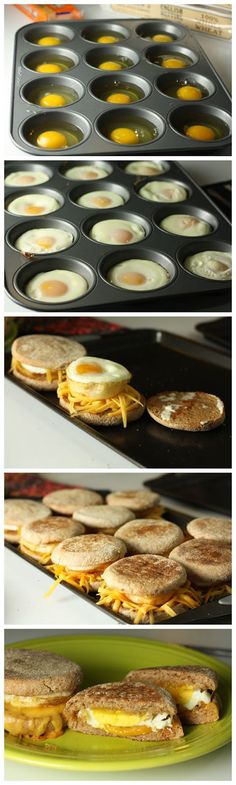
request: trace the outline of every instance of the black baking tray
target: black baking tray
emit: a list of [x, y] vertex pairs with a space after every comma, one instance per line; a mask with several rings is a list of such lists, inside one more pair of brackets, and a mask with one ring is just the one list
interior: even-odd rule
[[161, 494], [176, 501], [180, 502], [203, 509], [208, 509], [226, 516], [231, 516], [232, 500], [232, 486], [231, 473], [192, 473], [167, 473], [150, 480], [145, 481], [144, 485]]
[[[200, 606], [199, 608], [187, 610], [182, 614], [160, 622], [160, 625], [185, 624], [197, 624], [201, 623], [212, 624], [216, 623], [231, 624], [231, 611], [229, 605], [220, 605], [217, 599], [207, 604]], [[98, 611], [103, 611], [107, 616], [111, 617], [121, 624], [126, 624], [133, 625], [133, 621], [103, 606], [97, 606], [98, 595], [94, 593], [89, 595], [81, 592], [74, 587], [62, 580], [61, 585], [80, 598], [88, 603], [96, 606]], [[5, 540], [5, 546], [17, 556], [35, 567], [53, 580], [55, 580], [54, 576], [47, 568], [28, 556], [20, 552], [18, 545]], [[162, 516], [168, 520], [175, 523], [184, 529], [191, 517], [178, 510], [166, 508]], [[157, 623], [151, 626], [159, 626], [159, 623]], [[105, 494], [104, 490], [99, 492]], [[36, 500], [41, 502], [41, 499]]]
[[[107, 177], [91, 183], [69, 180], [66, 175], [69, 164], [63, 164], [57, 160], [42, 165], [32, 163], [23, 164], [24, 170], [43, 168], [51, 178], [40, 187], [31, 188], [33, 193], [56, 195], [61, 206], [57, 211], [42, 217], [28, 219], [5, 212], [5, 269], [6, 291], [17, 304], [35, 310], [51, 312], [73, 310], [78, 312], [84, 310], [132, 308], [137, 310], [141, 304], [170, 311], [174, 302], [184, 298], [185, 309], [190, 310], [189, 297], [199, 295], [199, 301], [206, 295], [214, 297], [223, 292], [231, 296], [231, 281], [216, 281], [194, 275], [183, 268], [183, 263], [187, 255], [207, 249], [230, 251], [231, 233], [230, 222], [181, 166], [171, 161], [163, 161], [164, 173], [158, 176], [144, 177], [128, 174], [125, 170], [126, 162], [101, 163], [108, 171]], [[28, 298], [24, 292], [27, 284], [35, 274], [59, 267], [74, 270], [86, 277], [89, 289], [87, 295], [65, 303], [47, 304]], [[109, 283], [106, 278], [108, 271], [115, 263], [130, 258], [149, 258], [160, 262], [168, 271], [171, 277], [169, 284], [155, 291], [137, 292], [119, 288]], [[16, 238], [26, 230], [42, 227], [70, 228], [76, 240], [71, 247], [55, 254], [33, 256], [29, 262], [14, 246]], [[121, 218], [135, 220], [143, 225], [148, 235], [143, 241], [129, 245], [110, 245], [96, 242], [88, 237], [88, 233], [93, 223], [110, 218]], [[209, 235], [194, 238], [175, 235], [164, 231], [157, 225], [166, 215], [187, 212], [209, 221], [213, 230]], [[139, 196], [139, 190], [145, 183], [155, 180], [174, 180], [184, 186], [189, 196], [184, 202], [166, 204], [149, 201]], [[84, 193], [101, 189], [118, 190], [127, 200], [123, 207], [96, 211], [76, 205], [74, 200]], [[27, 189], [6, 186], [5, 201], [6, 207], [15, 196], [27, 194]], [[22, 169], [22, 163], [7, 162], [6, 167], [6, 176], [13, 170]]]
[[[11, 381], [48, 407], [59, 413], [61, 417], [66, 418], [71, 427], [84, 431], [140, 467], [173, 469], [178, 468], [231, 468], [231, 389], [230, 358], [222, 352], [209, 348], [177, 335], [156, 329], [145, 330], [131, 330], [123, 334], [105, 336], [87, 341], [83, 336], [82, 343], [86, 344], [89, 355], [112, 359], [126, 366], [133, 373], [132, 384], [147, 397], [163, 390], [200, 390], [218, 395], [225, 402], [226, 416], [224, 424], [211, 431], [193, 433], [169, 429], [158, 424], [145, 412], [139, 421], [129, 423], [126, 430], [122, 426], [104, 427], [91, 427], [72, 417], [60, 406], [55, 392], [49, 392], [35, 390], [23, 383], [9, 372], [10, 364], [10, 356], [6, 355], [6, 374]], [[78, 433], [78, 443], [81, 447], [81, 440]]]
[[196, 329], [203, 334], [204, 338], [222, 347], [230, 353], [231, 352], [232, 332], [232, 323], [230, 319], [223, 317], [212, 321], [202, 322], [196, 325]]
[[[30, 24], [20, 29], [16, 35], [13, 74], [11, 132], [14, 141], [24, 152], [44, 156], [52, 153], [34, 145], [27, 139], [32, 130], [41, 131], [54, 128], [62, 120], [80, 128], [84, 135], [83, 141], [69, 148], [57, 150], [60, 155], [118, 155], [132, 151], [135, 155], [152, 153], [194, 155], [205, 153], [216, 155], [223, 154], [230, 141], [230, 122], [231, 101], [229, 93], [193, 34], [181, 25], [157, 20], [122, 19], [116, 22], [110, 20], [75, 22]], [[129, 106], [119, 105], [114, 108], [93, 95], [95, 81], [105, 75], [104, 79], [116, 77], [118, 72], [102, 71], [96, 66], [101, 59], [110, 60], [116, 54], [129, 55], [134, 64], [131, 68], [119, 71], [119, 79], [130, 80], [144, 87], [145, 97], [140, 101]], [[52, 85], [68, 84], [83, 95], [80, 99], [67, 107], [45, 110], [29, 101], [34, 78], [38, 80], [38, 84]], [[134, 116], [153, 122], [159, 134], [156, 139], [146, 144], [130, 145], [116, 144], [104, 135], [115, 127], [126, 126]], [[161, 92], [163, 81], [170, 78], [170, 70], [174, 76], [185, 78], [188, 74], [209, 90], [209, 95], [200, 101], [189, 102], [170, 97]], [[197, 142], [179, 132], [185, 123], [197, 124], [209, 121], [209, 116], [226, 123], [229, 132], [224, 138], [209, 142]], [[48, 78], [32, 69], [32, 61], [52, 55], [53, 51], [70, 57], [75, 65], [61, 75], [52, 75]], [[192, 54], [194, 62], [190, 67], [177, 71], [154, 64], [149, 58], [157, 54]], [[95, 32], [97, 37], [110, 31], [119, 33], [125, 37], [121, 42], [110, 45], [99, 44], [89, 39]], [[48, 48], [39, 46], [35, 43], [40, 37], [54, 34], [67, 36], [62, 46]], [[166, 32], [175, 36], [175, 41], [168, 44], [156, 44], [142, 36], [152, 35], [158, 32]]]

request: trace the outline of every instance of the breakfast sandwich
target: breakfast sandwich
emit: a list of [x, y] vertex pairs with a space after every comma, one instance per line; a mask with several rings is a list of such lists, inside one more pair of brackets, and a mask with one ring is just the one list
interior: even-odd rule
[[183, 532], [179, 526], [164, 519], [140, 519], [136, 520], [131, 520], [116, 530], [115, 535], [125, 542], [128, 553], [133, 554], [143, 553], [144, 554], [155, 554], [167, 556], [174, 547], [183, 542], [184, 538]]
[[126, 552], [126, 547], [123, 542], [112, 536], [101, 534], [89, 534], [65, 539], [55, 547], [51, 555], [51, 564], [48, 568], [55, 576], [56, 580], [54, 584], [50, 589], [46, 596], [50, 596], [57, 584], [63, 581], [86, 593], [92, 592], [96, 592], [101, 580], [101, 574], [106, 567], [119, 559], [123, 558]]
[[100, 505], [104, 504], [104, 500], [100, 493], [86, 488], [70, 488], [66, 488], [57, 490], [46, 495], [43, 499], [44, 505], [55, 512], [64, 515], [72, 516], [78, 507], [87, 506]]
[[141, 518], [151, 515], [151, 517], [160, 516], [165, 509], [159, 504], [160, 500], [159, 494], [148, 489], [143, 488], [139, 490], [132, 490], [111, 492], [106, 497], [107, 504], [113, 507], [118, 506], [124, 506], [133, 511], [134, 517]]
[[194, 519], [189, 522], [186, 527], [189, 534], [196, 539], [208, 540], [231, 543], [232, 537], [232, 523], [231, 519], [227, 518], [212, 516], [205, 516], [203, 517]]
[[24, 524], [26, 526], [37, 520], [45, 520], [48, 516], [48, 511], [46, 507], [43, 503], [31, 499], [15, 498], [9, 498], [4, 501], [4, 536], [7, 541], [15, 543], [19, 543], [21, 529]]
[[166, 690], [171, 694], [177, 705], [178, 713], [184, 724], [191, 725], [195, 725], [216, 722], [219, 718], [219, 701], [216, 695], [218, 683], [218, 678], [216, 672], [208, 668], [191, 666], [168, 666], [164, 667], [147, 668], [131, 671], [126, 678], [129, 682], [140, 682], [150, 687], [162, 688]]
[[70, 363], [66, 370], [66, 380], [59, 384], [57, 392], [61, 406], [67, 410], [71, 416], [75, 416], [87, 423], [94, 425], [108, 426], [123, 424], [125, 428], [128, 421], [139, 419], [143, 414], [145, 407], [145, 400], [142, 394], [129, 385], [131, 374], [124, 366], [112, 361], [95, 357], [78, 358]]
[[148, 399], [147, 404], [147, 410], [150, 416], [157, 422], [163, 426], [173, 429], [191, 431], [207, 431], [215, 428], [219, 426], [224, 422], [225, 416], [225, 412], [224, 405], [221, 399], [215, 395], [204, 392], [183, 392], [169, 391], [167, 392], [160, 392]]
[[192, 588], [187, 579], [187, 574], [183, 565], [177, 564], [181, 568], [176, 570], [176, 562], [161, 556], [150, 554], [139, 554], [121, 559], [104, 570], [98, 590], [100, 598], [97, 604], [109, 608], [115, 612], [127, 617], [137, 624], [154, 623], [173, 617], [189, 608], [194, 608], [201, 604], [201, 594]]
[[63, 657], [48, 651], [11, 648], [7, 648], [5, 654], [4, 719], [4, 729], [14, 736], [33, 741], [52, 739], [63, 734], [65, 725], [63, 710], [68, 699], [79, 689], [82, 679], [82, 671], [79, 665]]
[[76, 509], [73, 515], [73, 520], [82, 522], [90, 530], [101, 531], [105, 533], [112, 534], [120, 527], [128, 521], [133, 520], [133, 512], [125, 507], [121, 506], [112, 507], [107, 505], [98, 506], [94, 505], [95, 506], [86, 506]]
[[178, 738], [184, 735], [181, 723], [177, 713], [176, 705], [170, 694], [164, 689], [159, 689], [140, 684], [136, 685], [128, 681], [101, 684], [87, 688], [70, 699], [67, 703], [64, 711], [64, 715], [69, 728], [82, 733], [94, 735], [118, 737], [140, 741], [163, 741]]
[[12, 345], [12, 357], [11, 370], [14, 376], [25, 382], [30, 386], [37, 389], [52, 390], [57, 389], [58, 382], [64, 378], [65, 370], [66, 366], [73, 360], [86, 354], [86, 349], [76, 341], [66, 337], [44, 334], [37, 335], [33, 334], [16, 338]]
[[176, 561], [184, 567], [192, 584], [203, 589], [209, 589], [205, 594], [205, 602], [209, 599], [214, 599], [224, 593], [230, 593], [230, 588], [228, 585], [231, 579], [232, 565], [232, 555], [230, 545], [226, 543], [208, 540], [193, 539], [183, 543], [172, 550], [170, 554], [170, 559]]
[[85, 528], [82, 523], [77, 522], [67, 517], [59, 516], [48, 516], [42, 521], [35, 521], [28, 525], [22, 527], [20, 538], [20, 551], [24, 554], [34, 559], [42, 564], [46, 564], [50, 561], [52, 552], [58, 543], [69, 537], [78, 536], [85, 533]]

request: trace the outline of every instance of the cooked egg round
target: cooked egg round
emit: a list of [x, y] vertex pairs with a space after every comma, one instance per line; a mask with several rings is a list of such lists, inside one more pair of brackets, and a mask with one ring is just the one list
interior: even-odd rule
[[44, 36], [37, 40], [36, 43], [41, 46], [55, 46], [59, 45], [62, 41], [62, 39], [58, 37], [54, 36]]
[[186, 269], [196, 275], [214, 280], [230, 280], [232, 276], [232, 253], [212, 250], [206, 250], [190, 256], [185, 259], [184, 266]]
[[87, 165], [75, 166], [66, 170], [65, 175], [68, 179], [75, 180], [95, 180], [102, 179], [109, 176], [109, 172], [104, 168], [96, 166], [96, 164]]
[[93, 192], [89, 192], [83, 195], [77, 199], [77, 204], [82, 205], [89, 208], [106, 209], [113, 208], [124, 204], [124, 200], [120, 194], [107, 190], [101, 191], [98, 190]]
[[170, 278], [169, 272], [159, 264], [153, 261], [142, 259], [129, 259], [113, 266], [108, 273], [107, 278], [110, 283], [119, 287], [135, 291], [146, 291], [159, 288], [165, 285], [169, 282]]
[[66, 231], [61, 229], [49, 228], [44, 228], [32, 229], [25, 232], [16, 239], [15, 247], [21, 252], [27, 254], [46, 254], [59, 252], [72, 245], [74, 238], [72, 232]]
[[63, 71], [63, 66], [58, 63], [41, 63], [36, 66], [35, 70], [40, 73], [58, 73], [62, 71]]
[[161, 162], [156, 163], [152, 161], [132, 161], [125, 166], [125, 172], [136, 175], [136, 174], [141, 175], [147, 176], [151, 176], [160, 174], [165, 171], [165, 165]]
[[118, 42], [120, 40], [119, 37], [112, 35], [102, 35], [104, 36], [100, 36], [97, 40], [97, 43], [108, 44], [110, 44]]
[[59, 202], [53, 197], [48, 195], [42, 194], [25, 194], [25, 195], [14, 199], [9, 203], [7, 208], [8, 212], [18, 215], [23, 215], [27, 216], [48, 214], [57, 210], [60, 206]]
[[200, 100], [203, 98], [203, 94], [200, 88], [197, 87], [193, 85], [183, 85], [177, 89], [176, 93], [177, 97], [181, 99], [182, 100]]
[[114, 128], [110, 133], [110, 139], [116, 143], [121, 144], [138, 144], [139, 140], [138, 135], [133, 129], [124, 127]]
[[68, 146], [66, 136], [61, 132], [54, 130], [49, 130], [43, 132], [39, 134], [36, 141], [37, 145], [45, 149], [62, 149]]
[[120, 381], [128, 382], [131, 378], [131, 374], [124, 366], [110, 360], [102, 359], [97, 357], [87, 356], [85, 358], [81, 358], [72, 362], [67, 369], [67, 377], [72, 381], [86, 384], [93, 383], [97, 384], [101, 382]]
[[10, 186], [23, 187], [28, 186], [26, 187], [31, 187], [42, 184], [42, 183], [46, 182], [50, 179], [47, 173], [40, 171], [21, 170], [12, 172], [5, 178], [5, 184]]
[[192, 215], [188, 215], [184, 214], [182, 215], [169, 215], [160, 222], [160, 226], [168, 232], [179, 235], [184, 236], [191, 236], [195, 237], [209, 234], [212, 230], [211, 225], [207, 222]]
[[139, 242], [145, 238], [146, 234], [145, 229], [140, 225], [132, 221], [117, 219], [106, 220], [95, 223], [90, 231], [89, 235], [92, 239], [105, 244], [129, 244]]
[[193, 125], [191, 126], [190, 126], [186, 129], [185, 134], [189, 137], [195, 140], [202, 141], [212, 141], [216, 139], [216, 134], [213, 128], [210, 127], [205, 125]]
[[78, 298], [84, 295], [88, 289], [87, 281], [81, 275], [69, 270], [58, 269], [38, 274], [27, 284], [26, 291], [26, 295], [32, 299], [43, 302], [54, 303], [64, 302]]
[[163, 202], [178, 202], [186, 200], [188, 195], [186, 189], [182, 186], [175, 182], [170, 180], [163, 181], [156, 181], [154, 180], [141, 187], [138, 194], [148, 201]]

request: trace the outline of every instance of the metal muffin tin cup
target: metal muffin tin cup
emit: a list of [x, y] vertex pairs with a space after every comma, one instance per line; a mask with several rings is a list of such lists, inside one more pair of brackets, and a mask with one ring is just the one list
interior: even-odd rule
[[[73, 79], [68, 76], [51, 74], [53, 75], [34, 79], [26, 83], [21, 90], [21, 96], [28, 104], [32, 104], [35, 106], [41, 106], [36, 99], [38, 92], [42, 89], [56, 93], [60, 92], [60, 88], [67, 88], [74, 91], [76, 93], [77, 97], [66, 105], [67, 106], [71, 105], [77, 101], [83, 96], [85, 89], [83, 85], [77, 80]], [[46, 107], [47, 111], [51, 111], [51, 107]]]
[[[107, 168], [108, 174], [104, 179], [93, 181], [75, 181], [66, 177], [66, 170], [79, 165], [74, 161], [63, 162], [54, 160], [42, 166], [53, 175], [48, 182], [48, 191], [63, 194], [64, 204], [57, 213], [38, 218], [27, 218], [5, 212], [6, 224], [5, 262], [6, 289], [13, 301], [24, 307], [43, 312], [114, 310], [140, 308], [141, 302], [144, 310], [151, 300], [154, 307], [171, 311], [176, 298], [186, 296], [186, 310], [189, 310], [189, 297], [221, 291], [230, 292], [231, 281], [215, 281], [195, 276], [184, 269], [183, 262], [187, 255], [190, 245], [195, 253], [206, 247], [227, 249], [231, 241], [231, 228], [229, 222], [188, 174], [178, 165], [171, 161], [164, 162], [167, 171], [149, 178], [130, 174], [125, 171], [128, 161], [96, 162], [96, 166]], [[87, 293], [76, 301], [54, 305], [30, 300], [24, 295], [25, 275], [43, 269], [42, 264], [48, 269], [52, 269], [52, 259], [55, 270], [60, 261], [67, 261], [66, 269], [74, 269], [74, 263], [80, 263], [92, 269], [96, 280]], [[106, 275], [109, 266], [127, 258], [145, 258], [163, 263], [165, 259], [169, 259], [169, 266], [175, 273], [167, 285], [156, 290], [140, 292], [121, 288], [107, 282]], [[60, 253], [36, 256], [29, 263], [14, 246], [16, 239], [25, 229], [49, 226], [74, 230], [74, 244]], [[147, 236], [139, 242], [114, 246], [89, 239], [88, 233], [95, 222], [119, 218], [139, 222], [146, 228]], [[199, 211], [202, 216], [210, 216], [215, 229], [210, 235], [192, 238], [167, 233], [158, 227], [158, 222], [164, 214], [190, 212]], [[146, 200], [138, 195], [139, 188], [148, 182], [165, 179], [173, 180], [185, 187], [189, 198], [181, 203], [164, 204]], [[74, 200], [83, 193], [104, 189], [109, 193], [116, 190], [128, 196], [128, 200], [124, 206], [96, 210], [76, 205]], [[26, 171], [42, 169], [41, 163], [13, 163], [6, 163], [6, 174], [22, 168]], [[6, 187], [6, 204], [16, 192], [15, 186]], [[17, 188], [17, 196], [27, 192], [25, 188]], [[93, 166], [93, 161], [84, 160], [81, 164]], [[32, 194], [38, 191], [37, 187], [29, 189]], [[42, 189], [47, 192], [47, 182]], [[19, 280], [16, 274], [21, 270]]]
[[[164, 254], [147, 249], [139, 248], [139, 243], [136, 247], [132, 245], [132, 250], [127, 248], [120, 251], [122, 252], [115, 251], [117, 252], [109, 254], [100, 262], [98, 270], [100, 274], [108, 285], [119, 290], [123, 291], [123, 287], [119, 287], [115, 284], [108, 281], [107, 275], [114, 265], [120, 262], [125, 261], [131, 258], [137, 258], [145, 260], [149, 260], [157, 263], [167, 271], [169, 275], [169, 281], [163, 286], [159, 287], [156, 289], [148, 290], [153, 294], [158, 293], [159, 289], [167, 289], [177, 276], [178, 272], [177, 265]], [[140, 300], [142, 298], [143, 292], [137, 292], [137, 296]]]
[[[67, 22], [66, 28], [71, 31], [72, 37], [63, 42], [63, 46], [42, 47], [31, 41], [36, 40], [37, 27], [44, 36], [53, 33], [53, 25], [45, 22], [38, 26], [31, 24], [18, 31], [16, 38], [13, 83], [11, 131], [13, 140], [26, 153], [38, 156], [50, 156], [53, 152], [31, 144], [27, 133], [32, 124], [41, 126], [43, 110], [40, 106], [27, 104], [22, 95], [22, 88], [33, 78], [44, 79], [47, 75], [30, 70], [26, 64], [35, 63], [39, 57], [45, 59], [46, 53], [53, 60], [58, 52], [73, 54], [73, 68], [63, 72], [63, 76], [70, 76], [84, 86], [84, 93], [72, 106], [60, 107], [56, 116], [51, 109], [47, 115], [47, 122], [55, 121], [56, 125], [71, 122], [80, 127], [79, 119], [90, 128], [90, 133], [86, 133], [83, 140], [71, 147], [57, 150], [63, 156], [83, 156], [95, 154], [100, 156], [130, 154], [137, 156], [148, 154], [169, 155], [201, 155], [204, 151], [210, 155], [223, 154], [229, 150], [230, 134], [213, 142], [200, 142], [186, 136], [179, 131], [178, 119], [175, 115], [176, 108], [185, 113], [189, 108], [184, 101], [167, 95], [159, 91], [157, 100], [158, 78], [162, 75], [168, 78], [174, 74], [174, 69], [166, 69], [153, 63], [149, 58], [157, 51], [175, 55], [189, 53], [193, 60], [192, 65], [180, 70], [183, 78], [190, 78], [197, 73], [202, 83], [207, 79], [214, 87], [214, 91], [203, 100], [195, 101], [191, 106], [198, 117], [202, 110], [220, 120], [224, 118], [228, 122], [231, 110], [230, 95], [193, 35], [181, 25], [164, 22], [132, 19], [122, 19], [116, 24], [107, 20], [96, 22]], [[143, 118], [148, 119], [150, 113], [160, 117], [163, 124], [163, 132], [147, 144], [118, 145], [107, 138], [106, 124], [107, 120], [105, 102], [94, 96], [91, 90], [91, 84], [97, 76], [133, 77], [144, 80], [152, 87], [142, 100]], [[103, 71], [98, 68], [98, 63], [102, 60], [111, 60], [119, 54], [131, 56], [132, 67], [118, 71]], [[126, 31], [126, 36], [121, 41], [108, 45], [89, 40], [89, 33], [94, 38], [94, 30], [100, 35], [115, 32], [115, 28]], [[170, 32], [174, 37], [174, 41], [167, 44], [157, 43], [147, 40], [146, 36], [156, 31]], [[131, 116], [135, 117], [139, 102], [130, 105]], [[66, 26], [57, 22], [55, 34], [61, 28]]]
[[[201, 243], [198, 249], [198, 252], [203, 252], [209, 250], [214, 250], [218, 252], [231, 252], [231, 245], [224, 242], [215, 241], [215, 237], [211, 242], [210, 235], [200, 237]], [[189, 244], [182, 248], [177, 252], [177, 260], [181, 266], [185, 273], [196, 278], [200, 277], [195, 273], [187, 269], [184, 264], [187, 257], [196, 253], [196, 247], [193, 242], [189, 242]], [[219, 281], [212, 279], [213, 286], [219, 283]]]
[[164, 65], [159, 63], [155, 62], [155, 58], [160, 55], [167, 56], [174, 58], [176, 57], [181, 59], [181, 56], [188, 58], [191, 62], [186, 63], [185, 67], [181, 69], [183, 73], [190, 68], [198, 63], [198, 54], [191, 49], [181, 45], [177, 43], [165, 44], [159, 44], [153, 43], [150, 46], [150, 42], [145, 54], [147, 60], [151, 62], [155, 67], [161, 69], [163, 72], [163, 69], [169, 73], [171, 69], [172, 74], [174, 70], [173, 68], [170, 69]]
[[187, 235], [174, 234], [176, 232], [171, 232], [161, 226], [161, 222], [167, 217], [171, 215], [184, 215], [182, 214], [190, 215], [204, 221], [210, 225], [211, 231], [206, 235], [196, 235], [195, 240], [203, 236], [211, 237], [213, 233], [217, 230], [218, 225], [218, 221], [215, 215], [207, 211], [200, 208], [186, 205], [186, 202], [181, 202], [179, 203], [173, 203], [171, 207], [167, 205], [163, 208], [159, 209], [154, 217], [154, 220], [159, 230], [169, 235], [181, 238], [181, 237], [186, 240]]
[[[36, 133], [40, 134], [43, 132], [53, 130], [61, 123], [61, 115], [59, 110], [53, 110], [51, 109], [39, 114], [36, 114], [24, 121], [19, 129], [19, 133], [22, 139], [27, 141], [28, 146], [31, 148], [32, 153], [35, 149], [35, 145], [30, 140], [30, 135]], [[83, 137], [81, 141], [73, 145], [65, 149], [72, 151], [80, 145], [84, 143], [91, 133], [91, 125], [85, 117], [70, 111], [64, 111], [64, 117], [63, 122], [68, 131], [75, 133], [79, 130], [82, 132]], [[56, 153], [64, 154], [64, 148], [50, 148], [50, 154], [52, 155]], [[43, 155], [48, 154], [49, 150], [44, 148], [36, 147]]]
[[165, 133], [165, 124], [162, 117], [156, 113], [150, 111], [146, 109], [141, 108], [135, 104], [135, 109], [130, 106], [127, 108], [121, 105], [119, 109], [118, 108], [110, 109], [102, 113], [98, 118], [96, 122], [96, 127], [97, 133], [103, 137], [111, 147], [121, 148], [124, 153], [128, 146], [131, 151], [135, 148], [146, 148], [153, 145], [153, 140], [150, 140], [144, 143], [132, 144], [127, 145], [127, 144], [114, 143], [109, 137], [114, 129], [122, 126], [126, 128], [129, 127], [129, 123], [135, 120], [138, 126], [138, 120], [143, 121], [155, 129], [157, 129], [157, 138], [159, 138]]
[[[68, 61], [72, 61], [72, 65], [64, 71], [57, 72], [63, 74], [69, 72], [76, 66], [78, 66], [79, 62], [79, 57], [77, 53], [72, 50], [66, 48], [58, 47], [53, 47], [49, 48], [43, 47], [38, 47], [37, 49], [22, 58], [22, 66], [26, 72], [30, 72], [38, 75], [40, 72], [36, 70], [36, 66], [40, 64], [47, 63], [52, 63], [59, 57]], [[43, 72], [43, 76], [48, 75], [50, 76], [50, 71], [47, 75], [47, 72]]]
[[[49, 186], [49, 188], [44, 187], [44, 183], [40, 186], [33, 186], [33, 193], [36, 194], [48, 196], [55, 198], [58, 203], [57, 209], [44, 213], [41, 217], [48, 216], [57, 212], [64, 206], [65, 200], [63, 194], [58, 191], [52, 190]], [[30, 217], [33, 220], [41, 216], [34, 215], [28, 217], [27, 215], [21, 216], [16, 213], [10, 212], [8, 208], [13, 200], [30, 194], [26, 186], [20, 191], [14, 192], [5, 200], [5, 208], [9, 213], [10, 215], [15, 216], [15, 219], [24, 217], [26, 219]], [[45, 187], [47, 184], [45, 182]], [[16, 188], [16, 186], [13, 187]]]
[[[188, 77], [184, 72], [184, 76], [181, 69], [179, 70], [170, 69], [170, 72], [166, 72], [159, 75], [156, 81], [156, 88], [160, 94], [166, 95], [165, 89], [170, 87], [177, 81], [188, 81]], [[215, 94], [215, 86], [213, 81], [203, 75], [196, 72], [191, 72], [191, 83], [200, 88], [202, 87], [207, 93], [196, 103], [201, 102]], [[188, 105], [189, 101], [184, 100], [184, 104]], [[182, 99], [176, 96], [176, 100], [181, 101]]]
[[31, 25], [27, 26], [25, 34], [25, 40], [30, 43], [34, 45], [39, 47], [40, 51], [45, 49], [45, 46], [42, 46], [36, 43], [41, 38], [48, 36], [58, 37], [63, 36], [63, 44], [72, 40], [73, 40], [74, 36], [73, 28], [63, 24], [64, 23], [47, 23], [47, 29], [45, 33], [45, 23], [39, 24], [35, 23]]
[[[13, 284], [17, 292], [23, 297], [28, 299], [29, 307], [33, 308], [38, 305], [40, 307], [45, 304], [40, 300], [35, 300], [29, 297], [26, 293], [26, 288], [29, 282], [37, 275], [46, 272], [61, 269], [74, 272], [80, 275], [86, 280], [88, 288], [88, 292], [91, 292], [96, 285], [97, 277], [93, 269], [79, 260], [71, 258], [69, 259], [63, 257], [63, 251], [59, 256], [55, 255], [53, 258], [41, 257], [22, 265], [17, 271], [13, 280]], [[62, 308], [66, 310], [68, 305], [73, 307], [74, 297], [62, 303], [50, 303], [50, 310], [57, 311]], [[85, 295], [82, 295], [79, 299], [82, 301]], [[77, 303], [78, 298], [75, 299]]]
[[[107, 35], [115, 35], [121, 36], [120, 40], [116, 43], [122, 44], [122, 41], [128, 39], [130, 35], [129, 30], [124, 26], [115, 23], [111, 20], [112, 21], [105, 22], [101, 21], [96, 24], [92, 23], [85, 24], [85, 27], [82, 28], [81, 33], [82, 38], [83, 38], [91, 43], [95, 43], [97, 37]], [[105, 45], [103, 42], [101, 45], [99, 41], [100, 46], [104, 47]]]
[[[145, 79], [129, 73], [115, 72], [115, 75], [110, 74], [95, 78], [89, 85], [89, 91], [94, 97], [103, 102], [108, 103], [108, 108], [112, 105], [103, 98], [102, 94], [106, 90], [110, 90], [111, 93], [114, 92], [115, 86], [114, 82], [118, 81], [120, 85], [120, 90], [122, 93], [122, 84], [128, 85], [131, 87], [138, 87], [143, 92], [143, 96], [142, 96], [131, 103], [138, 103], [148, 96], [151, 92], [152, 88], [149, 82]], [[120, 105], [122, 108], [122, 101]], [[116, 108], [117, 104], [115, 104]]]
[[[82, 204], [78, 204], [77, 199], [88, 193], [96, 194], [97, 191], [105, 191], [109, 196], [109, 193], [115, 193], [122, 197], [124, 201], [124, 204], [128, 203], [130, 199], [130, 191], [125, 187], [113, 181], [107, 183], [105, 178], [92, 182], [84, 181], [80, 183], [80, 185], [74, 187], [69, 194], [69, 198], [73, 204], [77, 205], [81, 209], [92, 210], [99, 209], [98, 216], [100, 211], [104, 210], [104, 208], [98, 208], [97, 205], [89, 207]], [[118, 206], [120, 210], [125, 206], [121, 204], [116, 207], [106, 208], [108, 216], [109, 218], [110, 209], [116, 210]]]

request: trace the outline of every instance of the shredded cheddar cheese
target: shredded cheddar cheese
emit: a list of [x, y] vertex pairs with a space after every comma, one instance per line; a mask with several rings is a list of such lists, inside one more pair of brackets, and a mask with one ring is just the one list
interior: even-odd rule
[[168, 616], [173, 617], [177, 615], [175, 608], [180, 605], [190, 608], [198, 607], [201, 603], [201, 592], [193, 588], [189, 582], [173, 592], [165, 595], [161, 595], [148, 599], [144, 599], [142, 603], [136, 603], [128, 598], [123, 592], [107, 587], [103, 580], [98, 590], [100, 597], [97, 605], [111, 606], [113, 611], [118, 612], [126, 609], [135, 613], [134, 623], [138, 624], [144, 620], [147, 615], [148, 622], [153, 625], [155, 618], [155, 613], [160, 613], [164, 612]]
[[144, 405], [141, 401], [141, 394], [129, 385], [125, 386], [122, 392], [111, 398], [95, 400], [91, 399], [84, 395], [80, 394], [73, 394], [69, 389], [67, 380], [59, 384], [57, 392], [59, 398], [64, 398], [68, 403], [71, 416], [75, 416], [81, 412], [85, 411], [92, 414], [102, 414], [106, 413], [109, 417], [120, 414], [122, 417], [124, 428], [127, 428], [127, 415], [137, 407], [137, 404], [143, 407]]
[[204, 595], [204, 603], [208, 603], [208, 602], [218, 598], [227, 594], [231, 594], [232, 592], [232, 587], [227, 584], [222, 584], [217, 586], [209, 588], [208, 590]]
[[79, 590], [84, 593], [89, 593], [92, 589], [91, 587], [95, 581], [96, 582], [101, 579], [101, 574], [103, 571], [105, 565], [101, 565], [100, 570], [88, 573], [69, 570], [64, 567], [60, 565], [49, 565], [48, 570], [54, 574], [56, 579], [54, 583], [50, 589], [45, 593], [44, 597], [48, 598], [52, 594], [59, 583], [65, 581]]
[[36, 380], [45, 381], [46, 380], [49, 384], [53, 381], [58, 381], [58, 383], [62, 383], [65, 378], [65, 369], [61, 368], [62, 369], [45, 369], [45, 374], [42, 373], [38, 374], [36, 372], [32, 372], [26, 369], [17, 359], [13, 357], [11, 363], [10, 372], [17, 370], [19, 373], [27, 378]]
[[50, 560], [52, 551], [56, 545], [57, 543], [53, 543], [52, 542], [51, 547], [49, 547], [45, 553], [41, 553], [37, 551], [36, 546], [33, 546], [25, 540], [21, 539], [20, 544], [20, 551], [33, 558], [36, 558], [38, 562], [42, 564], [42, 565], [46, 565]]

